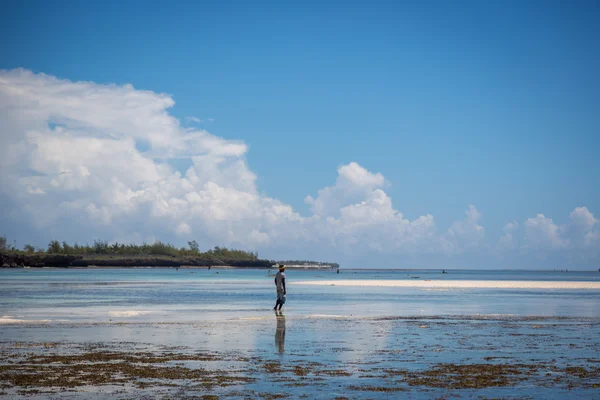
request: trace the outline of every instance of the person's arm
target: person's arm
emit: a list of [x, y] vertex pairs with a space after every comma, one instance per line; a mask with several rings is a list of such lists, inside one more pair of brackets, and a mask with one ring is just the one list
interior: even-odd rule
[[283, 290], [283, 294], [286, 295], [286, 289], [285, 278], [282, 278]]
[[275, 276], [274, 281], [275, 286], [277, 286], [277, 276], [276, 278]]

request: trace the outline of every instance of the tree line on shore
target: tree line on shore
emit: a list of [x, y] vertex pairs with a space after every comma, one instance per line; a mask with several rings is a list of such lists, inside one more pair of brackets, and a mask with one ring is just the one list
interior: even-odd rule
[[0, 251], [6, 251], [29, 254], [56, 254], [90, 256], [101, 256], [105, 255], [116, 256], [155, 256], [188, 257], [211, 259], [244, 260], [254, 261], [259, 259], [257, 252], [226, 248], [217, 246], [204, 252], [200, 251], [198, 243], [194, 240], [188, 242], [188, 247], [177, 247], [171, 244], [160, 241], [138, 245], [133, 243], [127, 244], [117, 242], [110, 244], [109, 242], [101, 240], [95, 240], [92, 245], [88, 244], [83, 245], [76, 243], [70, 244], [65, 241], [51, 240], [46, 249], [27, 244], [21, 250], [9, 244], [5, 236], [0, 236]]
[[[131, 243], [111, 243], [101, 240], [95, 240], [92, 245], [88, 244], [83, 245], [76, 243], [70, 244], [65, 241], [51, 240], [46, 249], [28, 244], [24, 245], [22, 249], [17, 249], [16, 244], [10, 245], [5, 236], [0, 236], [0, 252], [5, 253], [21, 254], [23, 256], [33, 255], [46, 256], [58, 255], [71, 256], [80, 256], [86, 259], [95, 260], [105, 257], [115, 258], [154, 258], [169, 257], [179, 259], [183, 258], [205, 260], [226, 260], [232, 262], [257, 262], [264, 263], [269, 260], [260, 260], [257, 252], [221, 247], [217, 246], [206, 251], [201, 251], [198, 243], [194, 240], [188, 242], [188, 247], [177, 247], [169, 243], [158, 241], [151, 243], [143, 243], [139, 245]], [[317, 265], [325, 267], [339, 268], [339, 264], [335, 263], [304, 260], [284, 260], [280, 261], [271, 261], [272, 263], [290, 265]]]

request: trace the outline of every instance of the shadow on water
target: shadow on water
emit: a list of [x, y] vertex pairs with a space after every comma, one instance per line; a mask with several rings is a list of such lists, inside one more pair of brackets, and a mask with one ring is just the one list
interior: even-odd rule
[[286, 318], [284, 314], [280, 311], [275, 312], [277, 322], [276, 326], [275, 335], [275, 345], [278, 353], [283, 354], [285, 350], [285, 344], [286, 322]]

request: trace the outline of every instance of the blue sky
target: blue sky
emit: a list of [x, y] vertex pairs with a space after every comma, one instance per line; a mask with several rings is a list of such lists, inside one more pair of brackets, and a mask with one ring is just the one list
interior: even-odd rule
[[[374, 174], [385, 176], [384, 192], [393, 200], [393, 207], [410, 220], [432, 213], [440, 231], [463, 218], [468, 205], [474, 204], [481, 215], [478, 220], [485, 228], [487, 243], [493, 245], [509, 221], [522, 222], [541, 213], [559, 225], [569, 223], [569, 212], [584, 206], [594, 215], [600, 214], [600, 74], [600, 6], [595, 1], [566, 2], [508, 1], [498, 2], [300, 2], [42, 2], [2, 2], [0, 69], [22, 68], [74, 82], [83, 81], [99, 84], [132, 84], [135, 89], [169, 94], [176, 103], [168, 112], [187, 126], [200, 128], [226, 140], [241, 140], [249, 147], [244, 157], [256, 177], [257, 191], [289, 205], [302, 216], [309, 217], [312, 209], [304, 200], [336, 182], [336, 169], [354, 162]], [[184, 173], [191, 161], [178, 159], [170, 162]], [[46, 237], [33, 229], [8, 235]], [[340, 251], [322, 252], [335, 260]]]

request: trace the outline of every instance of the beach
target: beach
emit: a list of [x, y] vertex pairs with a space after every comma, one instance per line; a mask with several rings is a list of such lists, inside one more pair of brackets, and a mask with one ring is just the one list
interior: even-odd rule
[[295, 282], [296, 285], [316, 285], [325, 286], [388, 287], [423, 288], [450, 289], [462, 289], [466, 288], [481, 289], [584, 289], [600, 289], [600, 282], [549, 281], [505, 281], [493, 280], [487, 281], [475, 280], [471, 281], [461, 280], [422, 280], [412, 279], [410, 280], [336, 280], [314, 281], [303, 281]]
[[[264, 318], [202, 323], [163, 324], [121, 323], [37, 325], [3, 327], [0, 356], [2, 367], [2, 395], [6, 397], [67, 395], [71, 398], [187, 398], [210, 395], [214, 398], [387, 398], [399, 395], [425, 399], [442, 397], [465, 398], [498, 398], [531, 397], [549, 399], [580, 398], [597, 398], [600, 388], [599, 349], [600, 320], [581, 318], [517, 318], [504, 316], [479, 318], [391, 318], [353, 319], [324, 316], [299, 318], [273, 315]], [[18, 339], [9, 340], [5, 337], [16, 335]]]
[[[288, 271], [288, 300], [281, 315], [273, 312], [274, 290], [272, 279], [264, 270], [249, 271], [226, 268], [215, 270], [198, 269], [16, 270], [3, 272], [0, 282], [0, 396], [7, 398], [182, 398], [237, 398], [241, 399], [310, 398], [336, 399], [411, 398], [494, 398], [595, 399], [600, 395], [600, 295], [596, 275], [589, 273], [572, 274], [516, 272], [456, 272], [448, 279], [436, 271], [345, 271], [340, 275], [318, 271]], [[453, 286], [431, 287], [431, 282]]]

